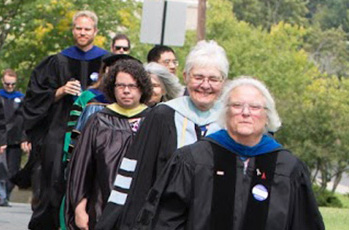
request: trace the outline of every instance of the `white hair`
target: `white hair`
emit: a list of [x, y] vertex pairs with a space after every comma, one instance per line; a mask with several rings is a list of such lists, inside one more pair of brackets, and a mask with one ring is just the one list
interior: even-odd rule
[[166, 92], [163, 98], [164, 102], [178, 97], [183, 95], [184, 89], [184, 87], [180, 84], [178, 79], [175, 75], [170, 73], [167, 68], [162, 65], [159, 64], [154, 62], [151, 62], [145, 65], [145, 69], [149, 74], [153, 74], [157, 76], [161, 83], [161, 86], [165, 91]]
[[214, 41], [210, 40], [211, 41], [201, 41], [196, 44], [191, 50], [186, 59], [186, 62], [184, 70], [188, 76], [190, 71], [194, 66], [202, 67], [211, 66], [217, 68], [221, 73], [223, 78], [226, 79], [228, 75], [229, 65], [225, 50]]
[[258, 80], [252, 77], [246, 76], [241, 76], [230, 81], [226, 86], [222, 98], [223, 105], [224, 107], [220, 113], [218, 121], [221, 126], [226, 128], [226, 118], [229, 106], [231, 92], [238, 87], [245, 85], [254, 86], [263, 96], [265, 98], [267, 111], [267, 117], [268, 119], [265, 132], [276, 132], [281, 126], [281, 122], [280, 118], [276, 109], [275, 102], [271, 94], [265, 84]]

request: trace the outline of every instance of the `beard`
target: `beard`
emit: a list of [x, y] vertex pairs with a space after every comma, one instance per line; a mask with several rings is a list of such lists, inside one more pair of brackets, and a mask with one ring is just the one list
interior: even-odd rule
[[94, 37], [88, 38], [84, 37], [86, 39], [82, 40], [81, 38], [84, 38], [82, 37], [78, 38], [74, 37], [74, 39], [76, 46], [77, 46], [81, 49], [82, 49], [91, 45], [94, 41]]

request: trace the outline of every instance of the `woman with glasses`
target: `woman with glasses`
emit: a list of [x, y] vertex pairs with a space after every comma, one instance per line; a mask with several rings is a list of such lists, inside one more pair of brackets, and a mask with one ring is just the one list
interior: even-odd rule
[[[217, 113], [221, 106], [218, 102], [228, 73], [229, 64], [224, 49], [213, 41], [201, 41], [192, 49], [187, 57], [184, 74], [184, 79], [190, 96], [183, 96], [155, 106], [146, 118], [141, 127], [135, 139], [135, 143], [129, 150], [123, 159], [115, 180], [114, 187], [106, 207], [101, 218], [97, 224], [96, 229], [130, 229], [136, 219], [137, 215], [145, 201], [147, 193], [157, 178], [162, 176], [162, 170], [173, 153], [178, 148], [195, 142], [206, 135], [216, 131], [220, 128], [216, 123], [217, 117]], [[127, 184], [122, 182], [127, 180]]]
[[223, 97], [224, 106], [219, 119], [223, 129], [194, 144], [181, 148], [175, 152], [170, 162], [149, 193], [147, 202], [139, 216], [138, 226], [133, 229], [192, 229], [199, 230], [218, 229], [222, 230], [229, 229], [239, 230], [246, 229], [259, 229], [320, 230], [325, 228], [314, 197], [306, 165], [274, 139], [267, 132], [276, 132], [281, 125], [280, 119], [276, 110], [274, 100], [265, 85], [256, 79], [248, 77], [241, 77], [232, 81]]
[[108, 73], [109, 77], [105, 77], [103, 81], [103, 89], [105, 94], [112, 103], [102, 110], [91, 116], [84, 128], [74, 151], [70, 164], [67, 184], [66, 201], [65, 206], [66, 214], [65, 218], [68, 229], [94, 229], [94, 225], [101, 214], [102, 210], [106, 203], [113, 185], [117, 167], [129, 146], [131, 145], [140, 124], [148, 110], [146, 104], [152, 93], [151, 82], [141, 63], [135, 60], [120, 60], [113, 65]]
[[161, 102], [165, 102], [173, 99], [183, 95], [184, 88], [179, 82], [178, 78], [174, 75], [169, 72], [166, 67], [154, 62], [152, 62], [145, 65], [145, 69], [148, 73], [151, 79], [153, 90], [152, 96], [147, 105], [152, 107]]

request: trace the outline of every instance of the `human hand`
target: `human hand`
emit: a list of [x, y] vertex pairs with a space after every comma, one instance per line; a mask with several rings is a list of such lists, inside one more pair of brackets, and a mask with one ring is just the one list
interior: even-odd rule
[[27, 153], [27, 154], [31, 151], [32, 147], [31, 143], [27, 141], [25, 141], [21, 143], [21, 148], [23, 152]]
[[89, 229], [88, 225], [89, 221], [89, 217], [87, 213], [86, 212], [87, 199], [85, 198], [83, 198], [78, 204], [75, 209], [75, 223], [78, 228], [82, 230], [87, 230]]
[[75, 96], [80, 96], [81, 92], [81, 85], [79, 81], [74, 79], [70, 80], [63, 86], [63, 93], [65, 94], [69, 94]]
[[55, 101], [56, 101], [60, 100], [63, 96], [67, 95], [80, 96], [81, 92], [81, 85], [79, 81], [74, 79], [69, 80], [64, 86], [62, 86], [56, 90], [55, 97]]
[[89, 229], [88, 225], [89, 219], [89, 217], [85, 210], [81, 210], [79, 211], [75, 211], [75, 223], [78, 228], [82, 230], [87, 230]]
[[4, 146], [0, 146], [0, 154], [4, 153], [7, 147], [7, 145], [2, 145]]

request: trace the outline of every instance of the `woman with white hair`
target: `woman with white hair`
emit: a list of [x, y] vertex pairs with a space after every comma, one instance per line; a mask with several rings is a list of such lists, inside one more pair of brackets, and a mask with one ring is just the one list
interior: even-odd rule
[[180, 84], [178, 79], [176, 76], [169, 72], [167, 68], [155, 62], [151, 62], [145, 65], [145, 70], [147, 71], [151, 78], [153, 88], [153, 92], [152, 96], [147, 105], [152, 107], [161, 102], [165, 102], [173, 99], [183, 95], [184, 89], [182, 85]]
[[213, 41], [201, 41], [191, 50], [186, 60], [185, 70], [183, 74], [185, 83], [190, 96], [183, 96], [154, 107], [146, 118], [135, 138], [134, 144], [128, 151], [122, 161], [117, 174], [114, 185], [114, 189], [111, 193], [108, 203], [101, 218], [97, 224], [96, 229], [131, 229], [136, 219], [137, 215], [145, 201], [147, 193], [157, 178], [162, 176], [162, 170], [176, 149], [195, 142], [208, 134], [212, 133], [220, 129], [216, 122], [221, 105], [217, 102], [221, 95], [224, 84], [227, 77], [229, 64], [224, 49]]
[[160, 177], [148, 194], [147, 202], [139, 216], [137, 229], [150, 229], [155, 230], [166, 229], [207, 230], [211, 229], [228, 230], [259, 229], [320, 230], [325, 228], [314, 197], [306, 165], [274, 139], [267, 133], [277, 131], [281, 124], [273, 98], [263, 83], [250, 77], [241, 77], [232, 81], [223, 97], [224, 107], [221, 111], [221, 122], [224, 128], [202, 140], [177, 150]]

